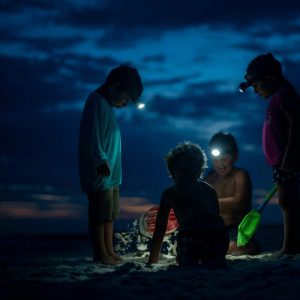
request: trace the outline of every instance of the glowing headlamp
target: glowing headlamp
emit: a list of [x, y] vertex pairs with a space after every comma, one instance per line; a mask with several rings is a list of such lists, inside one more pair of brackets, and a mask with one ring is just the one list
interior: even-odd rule
[[212, 156], [217, 157], [219, 157], [221, 154], [221, 150], [217, 148], [213, 148], [211, 151]]
[[243, 93], [247, 90], [245, 89], [248, 89], [251, 85], [251, 84], [247, 82], [243, 82], [239, 84], [239, 91]]
[[140, 110], [144, 108], [145, 107], [145, 103], [141, 102], [138, 102], [136, 105], [136, 107]]
[[246, 81], [240, 83], [239, 86], [239, 91], [243, 93], [251, 86], [257, 82], [262, 81], [263, 79], [263, 77], [261, 76], [250, 77], [250, 76], [246, 74], [244, 77], [246, 80]]

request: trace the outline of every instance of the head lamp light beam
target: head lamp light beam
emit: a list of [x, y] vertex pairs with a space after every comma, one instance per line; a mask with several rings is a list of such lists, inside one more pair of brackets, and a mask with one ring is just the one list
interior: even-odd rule
[[136, 103], [138, 104], [136, 105], [139, 110], [143, 109], [145, 107], [145, 103], [141, 102], [138, 102], [140, 103]]
[[215, 148], [213, 148], [211, 152], [211, 154], [215, 157], [219, 157], [221, 155], [221, 151], [219, 149]]

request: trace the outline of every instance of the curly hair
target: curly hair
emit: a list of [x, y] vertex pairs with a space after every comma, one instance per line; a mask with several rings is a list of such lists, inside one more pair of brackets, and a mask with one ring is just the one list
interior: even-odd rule
[[171, 176], [174, 177], [174, 173], [178, 174], [182, 178], [193, 178], [197, 177], [198, 178], [202, 176], [204, 171], [207, 166], [207, 157], [204, 151], [199, 145], [187, 141], [179, 144], [173, 149], [172, 148], [165, 157], [166, 164]]

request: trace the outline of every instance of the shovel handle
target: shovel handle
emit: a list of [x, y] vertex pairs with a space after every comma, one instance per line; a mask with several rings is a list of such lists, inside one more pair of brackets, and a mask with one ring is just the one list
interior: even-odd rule
[[273, 196], [277, 190], [277, 186], [275, 183], [272, 188], [265, 197], [263, 202], [258, 208], [257, 210], [260, 214]]

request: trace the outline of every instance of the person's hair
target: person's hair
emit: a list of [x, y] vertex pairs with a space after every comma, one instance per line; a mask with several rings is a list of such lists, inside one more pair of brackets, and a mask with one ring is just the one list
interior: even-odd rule
[[205, 153], [200, 146], [190, 142], [186, 141], [187, 142], [179, 143], [173, 150], [172, 148], [169, 152], [165, 157], [165, 160], [167, 165], [168, 171], [173, 178], [175, 173], [181, 178], [189, 178], [193, 179], [196, 177], [197, 179], [202, 176], [204, 171], [207, 166], [207, 158]]
[[263, 79], [267, 77], [268, 76], [276, 76], [280, 78], [282, 77], [282, 67], [280, 62], [276, 59], [274, 57], [271, 53], [266, 53], [268, 54], [263, 54], [259, 55], [252, 60], [249, 64], [247, 68], [247, 74], [251, 74], [251, 75], [256, 77], [259, 79]]
[[276, 79], [270, 79], [273, 81], [268, 84], [264, 86], [272, 87], [276, 86], [278, 90], [281, 87], [286, 86], [293, 90], [297, 94], [298, 94], [293, 86], [283, 75], [282, 70], [282, 66], [281, 62], [276, 59], [271, 53], [266, 53], [268, 54], [263, 54], [259, 55], [252, 60], [248, 65], [245, 77], [250, 76], [252, 81], [258, 80], [267, 82], [271, 80], [267, 77], [273, 77]]
[[127, 92], [133, 102], [137, 101], [141, 95], [143, 91], [143, 86], [141, 78], [136, 68], [129, 64], [122, 64], [117, 67], [111, 70], [108, 75], [102, 87], [105, 89], [112, 86], [117, 83], [119, 83], [117, 90]]
[[209, 142], [209, 146], [210, 148], [214, 148], [214, 147], [222, 149], [223, 152], [226, 153], [236, 155], [239, 153], [237, 143], [234, 137], [231, 133], [228, 133], [226, 134], [221, 131], [212, 136], [212, 137]]

